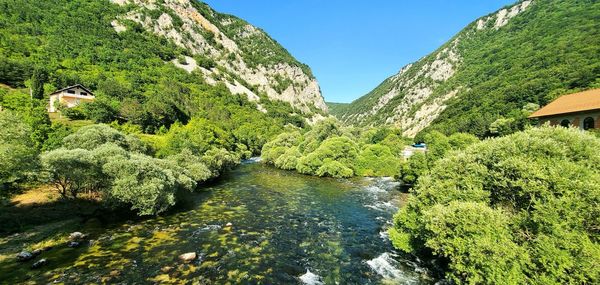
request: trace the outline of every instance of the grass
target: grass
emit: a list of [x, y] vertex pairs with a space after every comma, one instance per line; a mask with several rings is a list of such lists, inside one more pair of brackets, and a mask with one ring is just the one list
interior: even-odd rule
[[95, 124], [94, 123], [94, 122], [90, 120], [71, 120], [65, 117], [61, 116], [61, 114], [57, 112], [58, 113], [49, 113], [50, 120], [54, 123], [61, 123], [65, 125], [69, 126], [76, 130], [82, 127]]

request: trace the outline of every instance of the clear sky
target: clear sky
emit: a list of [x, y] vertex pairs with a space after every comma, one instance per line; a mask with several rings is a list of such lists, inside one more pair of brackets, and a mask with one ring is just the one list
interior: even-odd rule
[[388, 77], [395, 74], [405, 65], [415, 61], [435, 50], [472, 21], [515, 2], [514, 0], [361, 0], [204, 0], [219, 12], [235, 15], [266, 31], [300, 61], [309, 65], [319, 82], [325, 99], [331, 102], [350, 102], [369, 92]]

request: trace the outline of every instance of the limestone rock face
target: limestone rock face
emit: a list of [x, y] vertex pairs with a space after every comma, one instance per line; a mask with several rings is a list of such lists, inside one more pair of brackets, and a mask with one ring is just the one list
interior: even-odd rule
[[[189, 72], [199, 71], [208, 84], [224, 83], [233, 94], [247, 95], [251, 101], [260, 101], [260, 94], [275, 100], [287, 102], [304, 113], [311, 113], [315, 110], [327, 113], [327, 107], [322, 97], [319, 85], [308, 67], [296, 60], [282, 47], [261, 30], [236, 17], [218, 13], [205, 4], [192, 0], [110, 0], [115, 4], [130, 8], [128, 12], [120, 16], [111, 23], [116, 32], [123, 32], [125, 28], [124, 22], [131, 21], [139, 24], [148, 31], [171, 40], [177, 45], [189, 51], [192, 56], [186, 58], [186, 62], [172, 62], [177, 66]], [[202, 58], [206, 61], [211, 61], [215, 65], [198, 64], [194, 58]]]
[[368, 94], [356, 100], [337, 115], [343, 121], [349, 124], [376, 126], [384, 124], [399, 127], [403, 130], [404, 135], [412, 137], [431, 124], [441, 115], [448, 106], [448, 102], [457, 98], [465, 91], [469, 90], [469, 86], [465, 86], [456, 77], [465, 63], [469, 59], [462, 48], [466, 41], [470, 43], [482, 33], [501, 30], [514, 18], [528, 9], [534, 4], [534, 0], [526, 0], [518, 3], [508, 8], [502, 9], [497, 12], [481, 18], [470, 25], [448, 42], [431, 54], [414, 63], [405, 66], [395, 75], [387, 79], [379, 86]]

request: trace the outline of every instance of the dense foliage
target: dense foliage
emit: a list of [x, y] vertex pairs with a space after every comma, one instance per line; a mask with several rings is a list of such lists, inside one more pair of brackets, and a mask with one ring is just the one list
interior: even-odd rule
[[[186, 124], [193, 118], [209, 120], [212, 125], [228, 134], [231, 140], [246, 145], [251, 152], [258, 153], [265, 142], [280, 131], [288, 123], [301, 126], [305, 123], [301, 114], [287, 103], [270, 101], [264, 94], [257, 92], [261, 99], [261, 105], [267, 113], [259, 111], [256, 102], [249, 102], [246, 96], [233, 95], [223, 83], [214, 86], [206, 83], [203, 76], [197, 72], [189, 73], [169, 62], [190, 53], [164, 38], [145, 31], [142, 26], [132, 21], [122, 20], [128, 29], [117, 34], [111, 25], [111, 21], [133, 9], [132, 5], [119, 6], [103, 1], [60, 1], [56, 2], [38, 1], [0, 1], [0, 63], [0, 83], [16, 88], [32, 87], [34, 98], [46, 99], [50, 92], [69, 85], [82, 84], [95, 92], [96, 98], [95, 102], [83, 104], [76, 108], [59, 108], [65, 117], [77, 120], [88, 119], [98, 123], [110, 123], [114, 121], [139, 127], [142, 132], [152, 134], [164, 132], [177, 123]], [[264, 46], [256, 48], [262, 52], [278, 51], [269, 60], [270, 66], [279, 60], [293, 64], [299, 64], [284, 49], [265, 35], [260, 33], [255, 36], [264, 38]], [[0, 106], [8, 108], [16, 100], [28, 100], [29, 92], [16, 90], [20, 97], [13, 94], [0, 95]], [[218, 14], [203, 4], [195, 3], [201, 12], [212, 17], [235, 20], [234, 17]], [[242, 80], [222, 69], [223, 80]], [[38, 106], [43, 109], [47, 106], [47, 101]], [[244, 49], [251, 49], [255, 46], [242, 45]]]
[[544, 127], [521, 132], [501, 138], [487, 140], [460, 151], [454, 151], [435, 163], [431, 171], [420, 177], [407, 206], [396, 215], [390, 235], [394, 245], [401, 250], [418, 254], [433, 254], [447, 263], [447, 277], [458, 284], [597, 284], [600, 280], [600, 214], [600, 139], [574, 129]]
[[328, 119], [318, 123], [303, 134], [300, 130], [291, 131], [281, 134], [263, 146], [262, 155], [265, 162], [282, 169], [292, 170], [294, 169], [303, 174], [332, 177], [373, 176], [393, 176], [397, 174], [401, 161], [401, 151], [406, 143], [397, 130], [385, 128], [364, 130], [341, 127], [338, 121], [334, 119]]
[[31, 136], [31, 128], [25, 123], [18, 113], [7, 111], [0, 111], [0, 130], [2, 130], [2, 134], [0, 137], [0, 188], [12, 186], [12, 184], [20, 182], [26, 179], [28, 175], [37, 170], [37, 153], [34, 142]]
[[422, 135], [423, 139], [417, 138], [415, 140], [425, 143], [427, 147], [427, 151], [416, 152], [410, 157], [406, 163], [402, 164], [400, 171], [397, 178], [407, 185], [412, 185], [417, 181], [418, 177], [426, 173], [432, 169], [436, 161], [444, 157], [450, 151], [463, 149], [479, 141], [478, 138], [473, 135], [465, 133], [457, 133], [447, 136], [437, 131], [433, 131]]
[[[584, 89], [600, 88], [600, 39], [598, 35], [600, 28], [600, 5], [599, 1], [577, 0], [567, 1], [545, 0], [535, 0], [524, 12], [509, 20], [506, 25], [498, 29], [493, 26], [497, 18], [492, 18], [484, 29], [478, 30], [476, 20], [435, 52], [412, 65], [401, 76], [419, 89], [432, 88], [433, 94], [425, 101], [430, 103], [454, 90], [459, 90], [458, 95], [449, 101], [447, 107], [425, 132], [436, 130], [448, 134], [467, 131], [480, 137], [497, 135], [499, 125], [501, 134], [522, 130], [526, 122], [522, 112], [532, 104], [544, 106], [560, 95]], [[370, 93], [354, 102], [339, 113], [347, 116], [361, 114], [366, 116], [365, 124], [384, 124], [388, 118], [395, 114], [395, 108], [405, 103], [406, 86], [397, 86], [397, 75], [384, 82]], [[460, 63], [455, 66], [454, 75], [447, 81], [434, 82], [423, 74], [422, 67], [435, 61], [445, 59], [446, 55], [440, 52], [452, 46], [457, 39], [456, 52], [461, 58]], [[393, 90], [399, 90], [398, 95], [373, 115], [367, 113], [379, 102], [381, 97]], [[408, 117], [415, 114], [420, 106], [415, 105]]]
[[92, 125], [82, 128], [62, 140], [62, 147], [42, 154], [41, 160], [48, 182], [55, 186], [63, 198], [77, 198], [84, 194], [88, 197], [98, 198], [113, 206], [128, 205], [140, 215], [149, 215], [161, 213], [176, 203], [176, 195], [179, 190], [193, 191], [197, 184], [219, 176], [222, 171], [238, 164], [241, 158], [241, 154], [230, 152], [224, 149], [212, 148], [198, 156], [188, 148], [182, 149], [180, 153], [161, 159], [148, 155], [149, 148], [136, 137], [124, 134], [106, 125]]

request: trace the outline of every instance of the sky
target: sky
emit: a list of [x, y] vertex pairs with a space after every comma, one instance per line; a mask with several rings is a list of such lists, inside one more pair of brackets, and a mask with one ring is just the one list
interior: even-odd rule
[[323, 95], [328, 102], [350, 102], [368, 93], [388, 77], [397, 73], [402, 67], [419, 59], [434, 51], [474, 20], [515, 2], [515, 0], [431, 0], [424, 1], [406, 0], [263, 0], [204, 0], [212, 7], [220, 12], [235, 15], [262, 29], [282, 45], [301, 62], [309, 65], [320, 84]]

